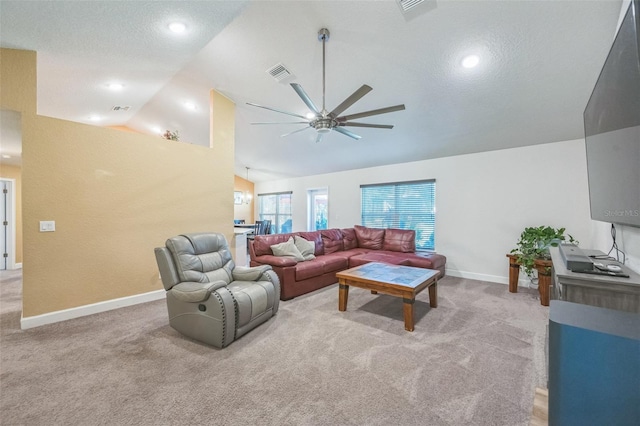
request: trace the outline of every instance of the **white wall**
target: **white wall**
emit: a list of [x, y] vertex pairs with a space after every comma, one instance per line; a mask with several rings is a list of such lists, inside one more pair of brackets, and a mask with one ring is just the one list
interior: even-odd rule
[[508, 283], [508, 262], [505, 256], [514, 247], [522, 230], [528, 226], [550, 225], [557, 228], [564, 227], [586, 248], [592, 247], [594, 238], [603, 235], [589, 216], [589, 207], [584, 139], [414, 162], [299, 178], [257, 183], [256, 194], [293, 190], [293, 231], [306, 230], [306, 189], [329, 187], [329, 228], [351, 227], [360, 223], [360, 184], [406, 181], [436, 178], [436, 250], [446, 256], [448, 274], [503, 283]]
[[[505, 255], [516, 243], [520, 232], [527, 226], [549, 225], [555, 227], [563, 227], [579, 241], [581, 247], [597, 249], [607, 253], [612, 247], [611, 224], [590, 220], [584, 139], [562, 142], [364, 169], [255, 184], [256, 194], [293, 190], [293, 231], [305, 230], [307, 219], [306, 190], [320, 187], [329, 187], [329, 227], [350, 227], [360, 222], [360, 184], [426, 179], [436, 178], [437, 182], [436, 250], [448, 257], [447, 266], [448, 274], [505, 283], [509, 280]], [[616, 225], [618, 247], [626, 253], [627, 266], [640, 273], [640, 228]], [[631, 0], [622, 0], [619, 26]]]

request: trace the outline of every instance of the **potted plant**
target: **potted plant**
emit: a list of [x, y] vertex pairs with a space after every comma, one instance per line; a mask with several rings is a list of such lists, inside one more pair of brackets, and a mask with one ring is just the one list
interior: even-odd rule
[[[568, 238], [568, 242], [578, 244], [578, 242], [569, 234], [565, 235], [565, 228], [560, 228], [556, 229], [549, 226], [541, 226], [537, 227], [527, 227], [521, 234], [516, 247], [506, 256], [510, 259], [509, 292], [517, 292], [517, 288], [519, 273], [519, 269], [523, 269], [534, 285], [536, 280], [534, 275], [534, 271], [538, 271], [538, 275], [542, 274], [545, 278], [549, 278], [551, 262], [548, 247], [557, 246]], [[548, 301], [544, 303], [548, 296], [547, 280], [545, 280], [544, 289], [540, 288], [541, 300], [543, 304], [548, 305]]]

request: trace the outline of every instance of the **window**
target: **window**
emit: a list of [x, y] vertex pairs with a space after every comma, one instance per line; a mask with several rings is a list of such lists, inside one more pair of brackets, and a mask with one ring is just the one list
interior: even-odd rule
[[434, 250], [435, 212], [435, 180], [365, 185], [361, 185], [361, 213], [362, 225], [377, 228], [387, 228], [412, 229], [416, 231], [416, 250]]
[[291, 192], [282, 192], [284, 193], [258, 194], [259, 212], [259, 216], [260, 220], [271, 220], [271, 233], [286, 233], [291, 232], [292, 227], [291, 206]]
[[315, 189], [313, 190], [308, 190], [308, 230], [312, 231], [328, 229], [328, 193], [327, 189]]

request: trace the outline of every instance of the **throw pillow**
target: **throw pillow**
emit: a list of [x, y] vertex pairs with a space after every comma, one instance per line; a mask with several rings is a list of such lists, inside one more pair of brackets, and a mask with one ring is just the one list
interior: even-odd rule
[[309, 241], [299, 236], [295, 236], [295, 246], [300, 252], [305, 260], [310, 260], [315, 259], [315, 254], [314, 256], [315, 248], [315, 244], [313, 241]]
[[278, 244], [272, 245], [271, 249], [274, 255], [280, 257], [290, 257], [298, 261], [304, 261], [305, 259], [295, 244], [293, 237], [290, 237], [288, 241]]

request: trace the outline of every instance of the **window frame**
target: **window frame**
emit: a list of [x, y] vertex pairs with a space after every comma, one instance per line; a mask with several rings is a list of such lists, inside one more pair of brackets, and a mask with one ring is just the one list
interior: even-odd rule
[[[268, 219], [272, 220], [270, 233], [282, 233], [282, 227], [288, 220], [292, 220], [292, 191], [282, 191], [278, 192], [257, 194], [258, 200], [258, 214], [259, 220], [263, 220]], [[263, 212], [265, 197], [270, 197], [275, 195], [275, 212]], [[280, 212], [281, 204], [281, 197], [288, 196], [289, 200], [289, 213], [284, 213]]]
[[[315, 188], [307, 190], [307, 231], [315, 231], [329, 228], [329, 196], [327, 186], [322, 188]], [[326, 224], [324, 228], [317, 229], [316, 223], [316, 211], [314, 202], [316, 196], [321, 195], [326, 196], [326, 205], [325, 218]]]
[[[363, 226], [381, 228], [410, 229], [416, 231], [416, 251], [435, 251], [436, 217], [436, 179], [423, 179], [423, 180], [392, 182], [360, 185], [361, 193], [361, 222]], [[424, 186], [424, 193], [420, 198], [419, 186]], [[374, 191], [375, 187], [380, 191], [377, 195]], [[420, 199], [415, 199], [417, 195]]]

